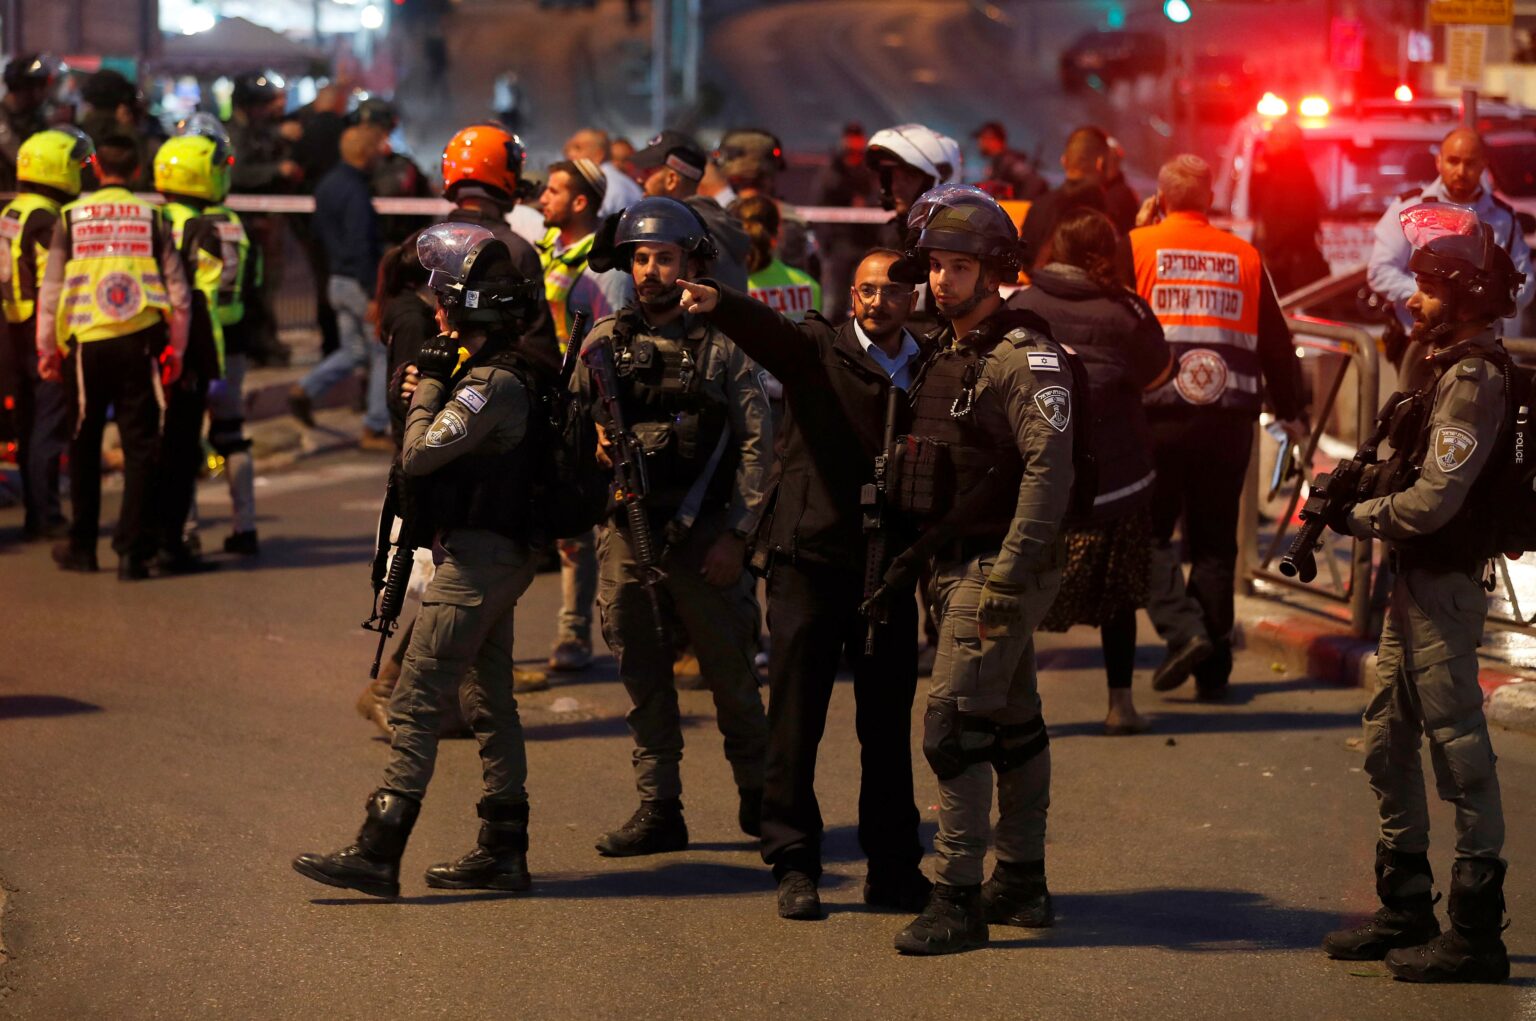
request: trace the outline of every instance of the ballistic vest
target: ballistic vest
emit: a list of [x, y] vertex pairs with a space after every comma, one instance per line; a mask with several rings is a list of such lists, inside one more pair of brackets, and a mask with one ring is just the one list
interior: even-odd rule
[[1207, 406], [1257, 414], [1261, 407], [1261, 365], [1257, 350], [1260, 289], [1268, 286], [1256, 248], [1228, 232], [1212, 226], [1202, 214], [1177, 211], [1158, 224], [1134, 230], [1130, 233], [1139, 295], [1146, 300], [1162, 325], [1178, 366], [1172, 380], [1146, 396], [1146, 405], [1156, 407]]
[[470, 382], [470, 373], [480, 364], [515, 373], [529, 390], [529, 422], [522, 441], [510, 449], [468, 451], [423, 480], [424, 498], [432, 528], [437, 531], [466, 528], [493, 531], [517, 541], [527, 541], [530, 536], [530, 484], [536, 447], [530, 440], [534, 437], [539, 402], [523, 364], [513, 351], [499, 351], [480, 363], [461, 365], [454, 378], [450, 398]]
[[72, 338], [81, 343], [129, 335], [170, 319], [171, 310], [158, 257], [157, 243], [163, 226], [159, 209], [140, 200], [122, 186], [101, 188], [66, 205], [59, 211], [65, 226], [64, 281], [56, 323], [56, 336], [61, 349]]
[[45, 272], [48, 249], [42, 245], [36, 246], [33, 254], [35, 273], [31, 287], [24, 293], [21, 268], [22, 260], [26, 255], [22, 248], [22, 235], [28, 219], [33, 212], [41, 211], [57, 215], [61, 208], [59, 203], [40, 194], [24, 192], [19, 194], [0, 211], [0, 236], [7, 243], [7, 258], [0, 265], [0, 272], [5, 276], [0, 281], [0, 299], [6, 321], [12, 323], [22, 323], [34, 316], [37, 287]]
[[999, 393], [994, 387], [978, 387], [988, 353], [1007, 339], [973, 345], [950, 344], [934, 353], [920, 370], [912, 392], [913, 420], [910, 435], [899, 438], [893, 455], [896, 466], [898, 508], [925, 526], [932, 526], [978, 485], [989, 484], [996, 497], [979, 506], [968, 508], [967, 519], [958, 523], [958, 535], [1004, 537], [1011, 523], [1023, 468]]
[[685, 337], [674, 338], [651, 333], [638, 311], [631, 307], [618, 313], [612, 335], [613, 354], [621, 401], [630, 426], [644, 450], [650, 487], [646, 510], [668, 517], [683, 505], [691, 489], [710, 471], [703, 503], [710, 505], [728, 502], [740, 453], [738, 445], [724, 440], [729, 430], [728, 408], [701, 386], [705, 379], [722, 371], [727, 349], [717, 341], [718, 331], [696, 320]]
[[569, 297], [576, 283], [587, 269], [596, 234], [590, 234], [562, 252], [556, 252], [560, 233], [559, 228], [551, 228], [536, 246], [543, 267], [546, 299], [550, 309], [561, 351], [565, 351], [568, 341], [573, 312], [569, 307]]

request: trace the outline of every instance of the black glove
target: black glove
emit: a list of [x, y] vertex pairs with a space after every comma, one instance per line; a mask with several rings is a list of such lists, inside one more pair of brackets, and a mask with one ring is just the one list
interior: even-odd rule
[[417, 356], [415, 364], [420, 375], [424, 378], [434, 379], [444, 384], [449, 381], [458, 362], [458, 343], [456, 339], [446, 334], [440, 334], [423, 345]]
[[1331, 506], [1323, 521], [1329, 529], [1342, 536], [1353, 537], [1349, 524], [1351, 511], [1353, 510], [1353, 505]]

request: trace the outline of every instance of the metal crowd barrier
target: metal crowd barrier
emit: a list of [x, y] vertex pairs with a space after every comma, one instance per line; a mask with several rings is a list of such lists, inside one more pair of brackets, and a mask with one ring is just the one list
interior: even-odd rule
[[[1281, 299], [1293, 337], [1301, 351], [1318, 356], [1317, 364], [1325, 367], [1334, 355], [1339, 359], [1329, 380], [1316, 379], [1316, 392], [1324, 396], [1312, 407], [1313, 429], [1300, 459], [1304, 469], [1289, 487], [1284, 508], [1266, 545], [1259, 551], [1259, 512], [1263, 502], [1256, 456], [1245, 493], [1240, 544], [1244, 552], [1242, 582], [1249, 585], [1254, 580], [1306, 592], [1347, 606], [1352, 633], [1359, 637], [1375, 637], [1381, 625], [1374, 596], [1383, 589], [1375, 584], [1378, 565], [1374, 541], [1367, 539], [1346, 539], [1327, 531], [1317, 557], [1319, 574], [1310, 584], [1282, 576], [1273, 565], [1289, 545], [1292, 519], [1313, 476], [1312, 459], [1321, 444], [1326, 442], [1353, 449], [1371, 430], [1380, 404], [1382, 371], [1376, 337], [1362, 326], [1305, 315], [1304, 310], [1356, 292], [1364, 281], [1364, 267], [1319, 281]], [[1513, 562], [1502, 556], [1495, 559], [1495, 591], [1491, 594], [1487, 628], [1536, 636], [1536, 564]], [[1337, 413], [1345, 376], [1354, 368], [1353, 413], [1354, 436], [1329, 434], [1329, 425], [1342, 417]], [[1519, 359], [1536, 361], [1536, 338], [1504, 338], [1504, 347]], [[1522, 580], [1525, 584], [1525, 600], [1521, 599]]]

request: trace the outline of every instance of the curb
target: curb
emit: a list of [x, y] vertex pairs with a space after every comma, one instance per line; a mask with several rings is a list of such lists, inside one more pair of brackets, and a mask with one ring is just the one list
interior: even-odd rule
[[[1263, 616], [1245, 623], [1243, 631], [1247, 647], [1270, 655], [1294, 672], [1299, 672], [1330, 686], [1372, 688], [1376, 682], [1376, 643], [1354, 637], [1338, 624], [1308, 616], [1288, 615], [1284, 616]], [[1510, 729], [1536, 734], [1536, 682], [1536, 677], [1510, 672], [1509, 665], [1480, 661], [1479, 684], [1484, 694], [1485, 713], [1490, 721]]]

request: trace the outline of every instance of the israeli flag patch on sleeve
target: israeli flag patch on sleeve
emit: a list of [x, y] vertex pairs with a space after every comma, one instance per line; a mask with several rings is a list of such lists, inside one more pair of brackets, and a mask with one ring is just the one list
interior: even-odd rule
[[1029, 369], [1036, 371], [1060, 371], [1059, 356], [1053, 352], [1029, 352], [1027, 356]]
[[487, 399], [484, 392], [466, 386], [455, 394], [452, 398], [459, 403], [471, 414], [478, 413], [485, 406]]

